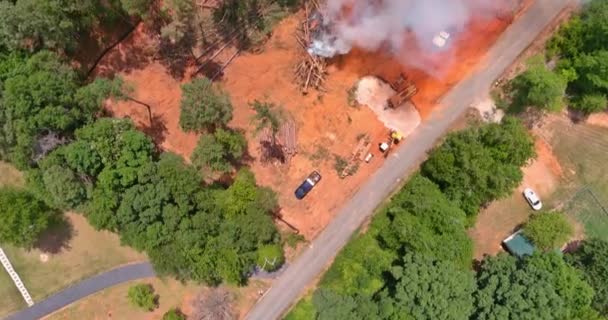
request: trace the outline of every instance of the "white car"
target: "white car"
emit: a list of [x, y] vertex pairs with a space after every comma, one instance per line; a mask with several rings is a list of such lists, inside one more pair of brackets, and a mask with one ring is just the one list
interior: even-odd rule
[[541, 209], [542, 209], [542, 203], [541, 201], [535, 192], [530, 188], [526, 188], [523, 192], [524, 197], [532, 208], [537, 211]]
[[447, 43], [450, 37], [450, 33], [449, 33], [446, 31], [441, 31], [433, 37], [432, 41], [435, 46], [439, 48], [443, 48]]

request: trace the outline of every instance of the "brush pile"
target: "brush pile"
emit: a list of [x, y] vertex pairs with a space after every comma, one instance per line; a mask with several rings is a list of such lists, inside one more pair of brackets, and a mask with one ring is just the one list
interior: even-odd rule
[[311, 54], [308, 50], [315, 34], [319, 28], [323, 28], [322, 17], [319, 10], [319, 4], [317, 0], [305, 1], [305, 16], [296, 34], [296, 38], [303, 50], [303, 55], [301, 60], [297, 65], [295, 69], [295, 76], [296, 80], [300, 86], [303, 94], [308, 94], [310, 87], [321, 92], [325, 91], [323, 85], [327, 74], [325, 58]]

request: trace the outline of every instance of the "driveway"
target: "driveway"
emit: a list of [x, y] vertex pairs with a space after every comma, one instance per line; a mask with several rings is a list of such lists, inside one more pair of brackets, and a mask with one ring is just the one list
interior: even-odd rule
[[153, 268], [148, 262], [126, 265], [109, 271], [85, 280], [77, 284], [51, 296], [45, 300], [34, 304], [33, 306], [16, 313], [6, 318], [5, 320], [37, 320], [58, 310], [76, 301], [109, 287], [122, 283], [143, 278], [154, 277], [155, 275]]
[[392, 153], [385, 163], [370, 179], [342, 208], [336, 217], [289, 268], [275, 281], [273, 285], [258, 302], [245, 318], [249, 320], [267, 320], [278, 319], [300, 296], [309, 285], [329, 266], [336, 254], [347, 242], [363, 222], [370, 217], [378, 206], [398, 187], [401, 180], [414, 170], [419, 162], [449, 128], [451, 124], [465, 112], [468, 107], [477, 97], [488, 92], [492, 84], [533, 41], [550, 22], [567, 6], [577, 0], [538, 0], [517, 20], [509, 27], [488, 53], [486, 66], [455, 86], [441, 101], [441, 107], [436, 109], [424, 123], [402, 143], [401, 147]]

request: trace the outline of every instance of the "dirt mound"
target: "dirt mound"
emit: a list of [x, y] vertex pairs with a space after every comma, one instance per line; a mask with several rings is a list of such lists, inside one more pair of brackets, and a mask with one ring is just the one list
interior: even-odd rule
[[376, 77], [370, 76], [365, 76], [356, 84], [356, 100], [359, 104], [368, 106], [376, 115], [381, 122], [388, 128], [396, 130], [406, 137], [418, 127], [421, 121], [421, 117], [415, 107], [409, 102], [394, 108], [389, 108], [388, 103], [388, 99], [396, 93], [389, 84]]

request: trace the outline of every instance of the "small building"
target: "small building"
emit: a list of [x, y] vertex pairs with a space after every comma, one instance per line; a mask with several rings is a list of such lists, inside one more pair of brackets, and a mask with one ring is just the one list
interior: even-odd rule
[[511, 254], [519, 258], [526, 256], [532, 255], [536, 250], [533, 244], [522, 234], [522, 229], [513, 234], [508, 237], [502, 242], [505, 249]]

